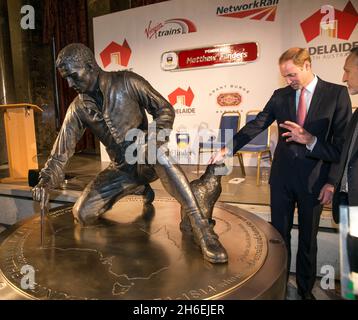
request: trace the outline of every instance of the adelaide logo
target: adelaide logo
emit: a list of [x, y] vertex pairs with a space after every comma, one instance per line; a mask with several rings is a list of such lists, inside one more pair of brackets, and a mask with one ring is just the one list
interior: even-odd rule
[[120, 45], [117, 43], [113, 41], [100, 53], [100, 57], [104, 68], [108, 67], [111, 63], [117, 66], [122, 66], [127, 67], [130, 59], [131, 55], [132, 52], [126, 39], [125, 39], [122, 45]]
[[350, 40], [358, 22], [358, 13], [350, 0], [348, 2], [342, 11], [330, 5], [324, 5], [310, 16], [300, 23], [301, 28], [307, 44], [315, 39], [321, 39], [326, 42], [321, 44], [312, 46], [308, 48], [309, 52], [313, 59], [329, 59], [343, 57], [354, 47], [358, 46], [358, 41], [356, 40], [345, 42], [340, 41], [336, 43], [330, 44], [326, 39]]
[[185, 90], [179, 87], [170, 94], [168, 95], [168, 99], [171, 104], [174, 108], [176, 112], [176, 114], [189, 115], [194, 115], [195, 113], [195, 108], [191, 106], [194, 99], [194, 94], [191, 88], [189, 86], [187, 90]]
[[330, 5], [325, 5], [316, 11], [309, 17], [300, 23], [306, 42], [308, 43], [319, 36], [326, 36], [346, 40], [350, 38], [358, 22], [358, 14], [351, 1], [350, 0], [342, 11], [337, 9]]

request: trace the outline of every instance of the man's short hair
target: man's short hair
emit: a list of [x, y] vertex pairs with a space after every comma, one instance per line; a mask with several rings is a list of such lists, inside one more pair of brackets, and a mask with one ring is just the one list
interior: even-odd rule
[[63, 48], [58, 55], [56, 62], [56, 67], [58, 68], [65, 65], [70, 64], [77, 64], [82, 66], [89, 65], [93, 67], [97, 67], [98, 66], [96, 62], [95, 58], [91, 50], [86, 46], [80, 43], [72, 43]]
[[349, 56], [352, 57], [354, 57], [356, 59], [356, 63], [358, 66], [358, 47], [355, 47], [351, 49], [350, 52]]
[[307, 49], [303, 48], [295, 47], [289, 49], [282, 54], [279, 59], [279, 63], [280, 65], [285, 62], [289, 60], [292, 60], [295, 65], [301, 67], [304, 65], [305, 61], [308, 61], [311, 65], [311, 58], [309, 53]]

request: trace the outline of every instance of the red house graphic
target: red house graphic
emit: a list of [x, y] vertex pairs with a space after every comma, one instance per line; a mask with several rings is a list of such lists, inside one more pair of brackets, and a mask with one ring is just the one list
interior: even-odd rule
[[172, 105], [178, 104], [183, 105], [190, 107], [193, 101], [194, 97], [193, 91], [192, 91], [190, 87], [189, 86], [187, 91], [179, 87], [180, 88], [178, 88], [170, 94], [168, 96], [169, 101], [171, 104]]
[[125, 66], [125, 68], [128, 64], [131, 56], [131, 50], [126, 40], [126, 38], [123, 43], [123, 45], [119, 45], [119, 44], [113, 41], [100, 53], [100, 55], [104, 68], [105, 68], [112, 62], [118, 65]]
[[320, 9], [318, 10], [300, 24], [305, 37], [307, 43], [311, 41], [320, 35], [326, 23], [328, 27], [328, 23], [332, 23], [331, 30], [331, 36], [337, 38], [344, 40], [348, 40], [352, 34], [358, 22], [358, 14], [350, 0], [342, 11], [338, 10], [332, 7], [332, 12], [324, 12]]

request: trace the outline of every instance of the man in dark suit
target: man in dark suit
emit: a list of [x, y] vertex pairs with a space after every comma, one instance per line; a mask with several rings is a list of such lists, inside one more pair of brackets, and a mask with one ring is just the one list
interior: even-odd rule
[[[332, 165], [328, 179], [328, 183], [323, 186], [320, 196], [322, 204], [328, 204], [331, 202], [333, 193], [333, 218], [337, 224], [339, 221], [339, 205], [348, 205], [351, 207], [358, 206], [358, 116], [358, 108], [354, 114], [348, 126], [342, 151], [340, 162]], [[349, 232], [347, 236], [347, 248], [351, 274], [351, 278], [358, 282], [358, 227], [350, 211], [349, 223]], [[347, 83], [349, 93], [352, 95], [358, 94], [358, 47], [354, 47], [351, 51], [345, 62], [344, 69], [343, 82]], [[358, 294], [358, 290], [356, 289], [356, 294]]]
[[279, 139], [275, 152], [270, 174], [271, 208], [271, 223], [281, 234], [286, 244], [288, 251], [288, 273], [290, 269], [291, 252], [290, 246], [295, 206], [298, 208], [299, 235], [296, 268], [296, 278], [299, 295], [304, 299], [315, 299], [311, 292], [315, 281], [316, 273], [317, 236], [322, 206], [318, 199], [319, 193], [327, 178], [331, 162], [338, 162], [343, 142], [343, 134], [351, 114], [351, 105], [348, 93], [345, 87], [323, 81], [314, 74], [311, 69], [311, 61], [308, 51], [302, 48], [291, 48], [282, 54], [279, 60], [280, 71], [289, 86], [275, 91], [265, 107], [254, 120], [248, 123], [234, 136], [232, 146], [228, 145], [211, 158], [211, 162], [221, 162], [226, 155], [233, 155], [257, 135], [268, 127], [276, 120], [279, 125]]

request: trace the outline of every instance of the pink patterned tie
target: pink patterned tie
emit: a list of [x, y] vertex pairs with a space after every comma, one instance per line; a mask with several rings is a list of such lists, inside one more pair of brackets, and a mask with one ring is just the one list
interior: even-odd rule
[[307, 90], [303, 87], [301, 90], [297, 111], [297, 124], [298, 124], [303, 127], [305, 120], [305, 119], [307, 112], [306, 101], [304, 93]]

